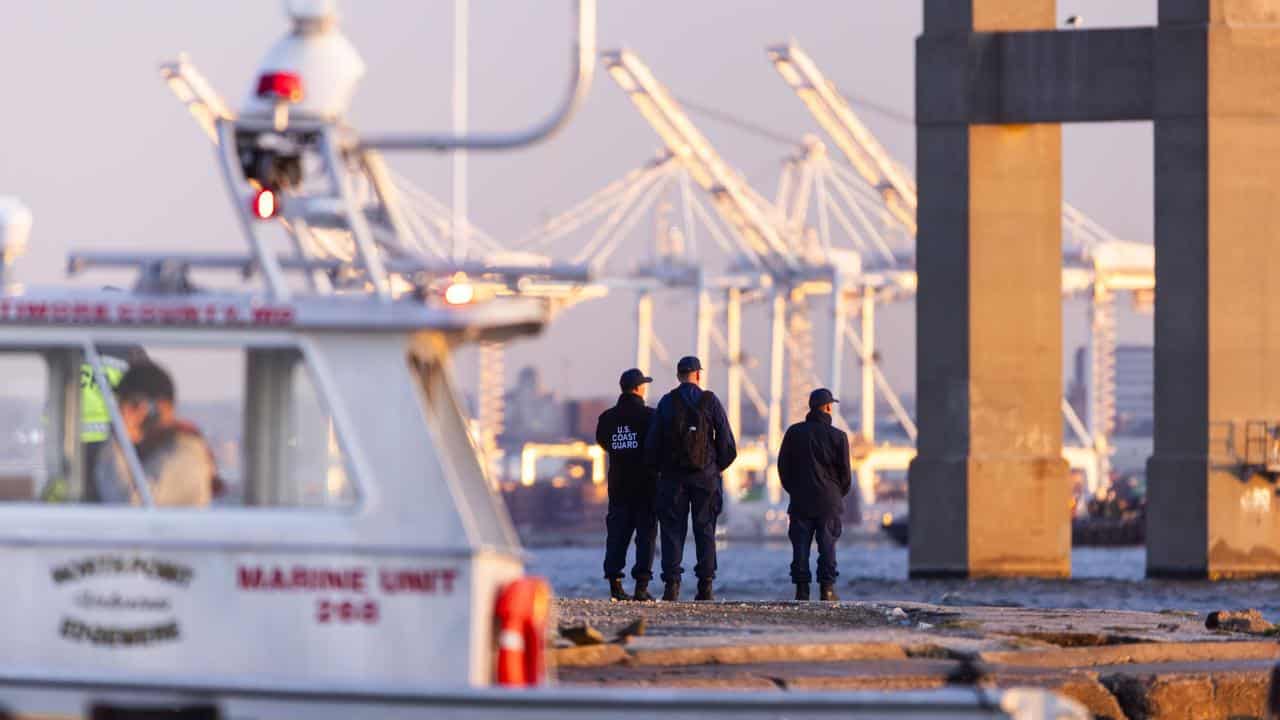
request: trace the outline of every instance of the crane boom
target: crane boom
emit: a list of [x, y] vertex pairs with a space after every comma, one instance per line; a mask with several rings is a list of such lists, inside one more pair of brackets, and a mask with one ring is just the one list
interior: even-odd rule
[[829, 134], [860, 176], [883, 196], [887, 208], [913, 235], [916, 231], [917, 194], [914, 181], [902, 170], [861, 121], [840, 92], [829, 82], [809, 56], [794, 44], [772, 46], [767, 51], [778, 73], [804, 103], [821, 126]]
[[602, 59], [610, 75], [657, 133], [669, 151], [685, 165], [696, 182], [711, 195], [715, 208], [746, 245], [743, 249], [761, 260], [762, 264], [774, 275], [787, 276], [802, 268], [797, 252], [799, 241], [791, 237], [781, 213], [755, 194], [740, 175], [730, 167], [693, 123], [665, 86], [658, 81], [648, 67], [632, 51], [624, 50], [603, 52]]

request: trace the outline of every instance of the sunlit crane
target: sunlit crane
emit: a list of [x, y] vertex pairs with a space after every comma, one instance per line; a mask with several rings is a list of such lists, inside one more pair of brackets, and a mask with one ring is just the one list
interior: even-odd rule
[[[1073, 466], [1085, 470], [1091, 492], [1107, 481], [1110, 465], [1110, 437], [1115, 425], [1115, 292], [1130, 291], [1146, 297], [1154, 291], [1154, 253], [1150, 244], [1121, 241], [1076, 209], [1064, 203], [1062, 217], [1065, 251], [1064, 256], [1063, 291], [1067, 295], [1086, 294], [1090, 303], [1090, 372], [1087, 420], [1082, 421], [1064, 400], [1063, 407], [1068, 429], [1081, 445], [1063, 450]], [[858, 175], [881, 194], [886, 209], [915, 235], [918, 195], [911, 174], [892, 158], [856, 114], [849, 103], [804, 51], [792, 43], [767, 48], [768, 55], [776, 70], [836, 144]]]

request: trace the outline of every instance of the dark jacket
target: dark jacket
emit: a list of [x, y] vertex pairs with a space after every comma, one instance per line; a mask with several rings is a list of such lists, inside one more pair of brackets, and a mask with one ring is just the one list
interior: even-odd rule
[[737, 455], [736, 443], [724, 409], [718, 399], [712, 393], [709, 408], [713, 450], [709, 464], [702, 469], [693, 471], [677, 466], [670, 448], [664, 448], [666, 429], [674, 420], [677, 403], [685, 403], [690, 407], [696, 407], [704, 391], [692, 383], [683, 383], [660, 399], [646, 436], [644, 451], [646, 462], [660, 471], [662, 481], [695, 486], [708, 490], [719, 489], [720, 474], [733, 463]]
[[848, 438], [844, 432], [832, 426], [832, 419], [829, 414], [815, 410], [809, 412], [804, 422], [793, 424], [785, 433], [778, 456], [778, 469], [782, 486], [790, 496], [789, 514], [815, 518], [842, 514], [844, 497], [851, 490], [852, 476]]
[[624, 393], [619, 398], [616, 405], [599, 416], [596, 432], [597, 443], [609, 454], [608, 483], [609, 499], [614, 502], [626, 502], [638, 499], [652, 499], [656, 491], [656, 471], [644, 462], [643, 442], [655, 410], [645, 405], [643, 398], [632, 393]]

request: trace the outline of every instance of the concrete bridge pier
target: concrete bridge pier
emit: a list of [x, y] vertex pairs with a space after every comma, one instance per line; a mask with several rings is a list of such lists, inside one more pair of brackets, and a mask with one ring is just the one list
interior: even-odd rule
[[[918, 241], [917, 352], [918, 455], [908, 471], [911, 524], [910, 571], [913, 577], [962, 576], [1068, 576], [1070, 571], [1069, 481], [1066, 462], [1062, 458], [1061, 375], [1061, 133], [1058, 124], [972, 124], [966, 113], [925, 113], [917, 128], [917, 157], [920, 196]], [[926, 2], [926, 27], [918, 51], [918, 90], [933, 87], [923, 75], [944, 70], [953, 60], [930, 50], [933, 43], [964, 48], [974, 33], [1055, 27], [1053, 0], [944, 0]], [[918, 111], [933, 100], [918, 96]], [[953, 82], [964, 83], [963, 66]]]
[[1245, 424], [1251, 420], [1280, 422], [1280, 0], [1162, 0], [1155, 52], [1157, 87], [1154, 112], [1157, 281], [1155, 316], [1155, 451], [1148, 465], [1147, 574], [1158, 577], [1226, 578], [1280, 573], [1280, 505], [1275, 480], [1246, 469]]

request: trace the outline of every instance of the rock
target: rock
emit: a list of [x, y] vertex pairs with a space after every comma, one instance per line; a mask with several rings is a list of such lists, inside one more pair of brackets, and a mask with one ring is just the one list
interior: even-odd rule
[[983, 685], [1003, 689], [1019, 687], [1035, 687], [1047, 689], [1078, 702], [1090, 712], [1091, 716], [1099, 720], [1130, 720], [1122, 708], [1117, 698], [1102, 684], [1094, 673], [1075, 671], [1064, 673], [1052, 672], [1045, 674], [1006, 673], [992, 675], [984, 679]]
[[762, 663], [800, 663], [906, 659], [907, 655], [901, 645], [879, 642], [859, 642], [855, 643], [778, 643], [758, 644], [752, 643], [632, 650], [629, 663], [634, 666], [736, 665]]
[[1056, 693], [1079, 702], [1083, 706], [1098, 720], [1126, 720], [1126, 716], [1116, 697], [1109, 692], [1096, 678], [1080, 675], [1073, 675], [1058, 685], [1048, 687]]
[[973, 658], [975, 654], [962, 652], [934, 643], [927, 643], [923, 644], [902, 646], [907, 658], [916, 659], [937, 659], [958, 660], [966, 657]]
[[1212, 630], [1220, 630], [1253, 634], [1265, 634], [1273, 631], [1275, 626], [1264, 619], [1256, 608], [1242, 611], [1215, 611], [1208, 614], [1205, 621], [1205, 628]]
[[896, 620], [905, 619], [907, 618], [907, 613], [900, 607], [894, 607], [888, 614], [889, 617]]
[[554, 664], [558, 667], [597, 667], [622, 663], [628, 655], [619, 645], [592, 645], [588, 646], [575, 647], [555, 650], [552, 655]]
[[1140, 643], [1094, 647], [1052, 648], [1005, 651], [1001, 650], [980, 652], [979, 657], [983, 662], [998, 665], [1047, 668], [1077, 668], [1110, 665], [1163, 663], [1199, 663], [1280, 660], [1280, 644], [1270, 641], [1245, 641], [1231, 642], [1215, 641], [1211, 642], [1186, 642]]
[[635, 620], [619, 630], [615, 637], [614, 642], [621, 643], [626, 643], [630, 638], [644, 635], [646, 631], [646, 620], [642, 617]]
[[1155, 718], [1163, 720], [1232, 720], [1236, 718], [1259, 718], [1264, 716], [1269, 682], [1268, 668], [1240, 669], [1207, 668], [1201, 671], [1190, 670], [1157, 673], [1157, 668], [1149, 666], [1134, 673], [1120, 669], [1103, 675], [1101, 681], [1115, 696], [1128, 718]]
[[585, 623], [584, 624], [560, 628], [560, 635], [577, 646], [587, 646], [605, 644], [604, 636], [596, 629]]

